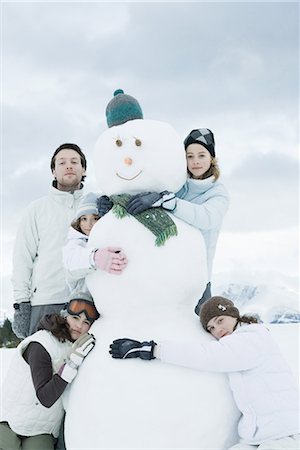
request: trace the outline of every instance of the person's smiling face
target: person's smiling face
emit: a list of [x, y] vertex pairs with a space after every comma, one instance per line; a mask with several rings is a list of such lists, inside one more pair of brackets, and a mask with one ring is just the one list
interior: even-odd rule
[[193, 143], [188, 146], [186, 150], [187, 167], [189, 172], [192, 174], [192, 179], [202, 179], [202, 176], [207, 172], [210, 167], [212, 159], [211, 155], [205, 147], [200, 144]]

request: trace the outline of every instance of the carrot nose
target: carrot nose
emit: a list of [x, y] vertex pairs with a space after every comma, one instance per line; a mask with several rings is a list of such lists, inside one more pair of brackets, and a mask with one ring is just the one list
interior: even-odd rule
[[132, 165], [133, 161], [130, 157], [126, 157], [125, 159], [124, 157], [124, 163], [129, 166]]

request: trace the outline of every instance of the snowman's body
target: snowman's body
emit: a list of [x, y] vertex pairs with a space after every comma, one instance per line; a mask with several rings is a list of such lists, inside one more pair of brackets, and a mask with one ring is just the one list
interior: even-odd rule
[[[109, 344], [116, 338], [128, 337], [140, 340], [207, 340], [212, 338], [202, 331], [193, 310], [207, 283], [206, 252], [201, 232], [169, 214], [177, 225], [178, 235], [170, 238], [160, 247], [155, 246], [155, 236], [142, 224], [133, 217], [117, 218], [111, 210], [94, 227], [89, 239], [89, 247], [120, 246], [128, 258], [128, 265], [120, 277], [99, 270], [88, 277], [87, 282], [102, 317], [93, 326], [91, 330], [97, 340], [95, 348], [84, 362], [72, 387], [67, 404], [66, 441], [67, 449], [226, 449], [228, 444], [232, 444], [238, 414], [234, 405], [226, 377], [220, 374], [204, 373], [162, 363], [158, 360], [144, 361], [137, 359], [113, 360], [109, 354]], [[106, 194], [169, 190], [177, 191], [184, 182], [186, 170], [184, 153], [177, 135], [169, 125], [151, 121], [134, 120], [118, 127], [107, 130], [97, 143], [95, 159], [99, 185]], [[169, 159], [169, 165], [154, 171], [151, 185], [151, 174], [145, 169], [149, 154], [136, 158], [134, 151], [140, 150], [129, 144], [110, 164], [107, 154], [109, 140], [114, 143], [117, 138], [125, 143], [129, 135], [152, 145], [152, 157], [157, 156], [156, 165], [165, 160], [164, 151]], [[121, 167], [127, 157], [136, 163], [136, 167]], [[113, 177], [116, 172], [123, 175], [113, 182]], [[134, 173], [146, 174], [144, 178], [135, 177]], [[164, 177], [160, 181], [153, 179], [163, 173]], [[137, 171], [126, 174], [127, 169]]]

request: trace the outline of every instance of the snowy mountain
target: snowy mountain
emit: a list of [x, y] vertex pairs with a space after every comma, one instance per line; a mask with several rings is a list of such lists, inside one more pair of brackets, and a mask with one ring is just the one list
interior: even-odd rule
[[214, 290], [213, 295], [220, 295], [228, 298], [233, 301], [243, 314], [258, 314], [263, 322], [272, 323], [291, 323], [300, 322], [299, 300], [298, 293], [290, 287], [285, 285], [269, 284], [250, 284], [229, 283], [216, 285]]

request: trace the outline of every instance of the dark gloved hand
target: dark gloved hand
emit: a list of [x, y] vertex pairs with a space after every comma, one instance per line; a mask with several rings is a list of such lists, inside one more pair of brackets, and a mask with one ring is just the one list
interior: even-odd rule
[[108, 213], [113, 206], [113, 202], [110, 200], [108, 196], [104, 195], [100, 197], [98, 197], [96, 203], [100, 218], [101, 217]]
[[153, 354], [155, 345], [158, 345], [153, 341], [149, 341], [139, 342], [139, 341], [127, 338], [123, 338], [125, 339], [120, 339], [114, 340], [112, 344], [110, 345], [110, 349], [109, 353], [111, 354], [113, 358], [121, 359], [134, 358], [140, 358], [144, 360], [148, 360], [155, 359], [155, 356]]
[[12, 326], [13, 331], [17, 337], [22, 339], [28, 336], [29, 334], [31, 315], [31, 305], [30, 301], [26, 301], [19, 303], [14, 303], [13, 308], [14, 306], [14, 316]]
[[177, 200], [174, 193], [168, 191], [164, 191], [160, 193], [152, 192], [141, 193], [136, 195], [131, 199], [126, 208], [129, 214], [134, 214], [132, 215], [138, 214], [152, 207], [162, 207], [167, 210], [172, 211], [175, 209]]

